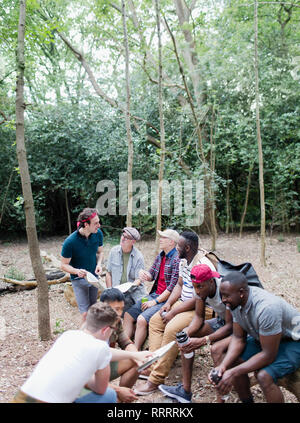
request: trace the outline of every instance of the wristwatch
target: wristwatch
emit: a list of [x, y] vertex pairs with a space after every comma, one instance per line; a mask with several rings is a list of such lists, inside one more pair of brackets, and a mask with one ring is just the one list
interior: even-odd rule
[[206, 345], [209, 345], [210, 347], [211, 343], [209, 336], [207, 336], [205, 337], [206, 341]]

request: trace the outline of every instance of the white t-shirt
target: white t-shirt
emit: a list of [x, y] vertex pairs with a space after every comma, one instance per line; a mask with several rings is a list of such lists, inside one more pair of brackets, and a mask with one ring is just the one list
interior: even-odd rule
[[74, 402], [79, 395], [81, 390], [97, 370], [104, 369], [109, 363], [111, 359], [111, 353], [108, 344], [104, 341], [96, 339], [95, 337], [80, 330], [71, 330], [62, 334], [56, 341], [52, 347], [43, 357], [38, 364], [29, 378], [21, 388], [23, 392], [38, 400], [51, 403], [69, 403]]
[[191, 299], [194, 295], [194, 291], [190, 276], [191, 269], [196, 265], [201, 264], [201, 254], [199, 253], [197, 254], [196, 254], [191, 263], [188, 266], [186, 259], [181, 259], [179, 267], [179, 277], [182, 277], [182, 283], [183, 281], [181, 296], [181, 300], [184, 301]]

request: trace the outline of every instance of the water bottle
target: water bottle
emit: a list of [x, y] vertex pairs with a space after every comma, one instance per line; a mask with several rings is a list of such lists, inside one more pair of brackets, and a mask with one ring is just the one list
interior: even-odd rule
[[[216, 386], [222, 378], [222, 376], [219, 376], [218, 371], [216, 369], [212, 369], [214, 370], [211, 370], [210, 375], [211, 380], [215, 383]], [[226, 401], [229, 397], [229, 395], [224, 395], [220, 398], [224, 401]]]
[[[186, 332], [185, 331], [181, 331], [176, 333], [176, 339], [177, 343], [181, 346], [185, 345], [189, 342], [189, 338]], [[184, 353], [184, 357], [190, 359], [188, 358], [192, 358], [194, 355], [194, 353], [193, 351], [189, 353]]]

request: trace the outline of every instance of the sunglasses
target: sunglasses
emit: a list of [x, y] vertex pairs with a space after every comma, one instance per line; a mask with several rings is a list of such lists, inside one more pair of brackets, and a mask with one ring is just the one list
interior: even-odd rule
[[133, 238], [128, 236], [124, 231], [122, 234], [122, 235], [124, 239], [129, 240], [133, 240]]

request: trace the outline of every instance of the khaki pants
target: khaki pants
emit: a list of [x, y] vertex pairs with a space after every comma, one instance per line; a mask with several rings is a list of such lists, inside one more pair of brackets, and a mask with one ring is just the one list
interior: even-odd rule
[[[172, 320], [165, 325], [161, 318], [161, 317], [158, 311], [150, 320], [149, 327], [149, 350], [154, 351], [172, 341], [176, 340], [176, 333], [181, 331], [189, 325], [193, 318], [196, 310], [191, 310], [177, 314]], [[178, 348], [176, 343], [157, 363], [153, 365], [151, 373], [149, 377], [149, 381], [157, 385], [164, 383], [165, 378], [169, 373], [172, 366], [178, 354]], [[173, 309], [182, 303], [179, 299], [172, 307]]]

